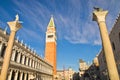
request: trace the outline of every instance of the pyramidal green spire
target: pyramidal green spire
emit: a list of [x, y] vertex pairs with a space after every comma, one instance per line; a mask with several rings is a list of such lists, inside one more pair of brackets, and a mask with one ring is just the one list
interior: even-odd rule
[[49, 21], [48, 27], [55, 27], [54, 20], [53, 16], [51, 16], [50, 23]]

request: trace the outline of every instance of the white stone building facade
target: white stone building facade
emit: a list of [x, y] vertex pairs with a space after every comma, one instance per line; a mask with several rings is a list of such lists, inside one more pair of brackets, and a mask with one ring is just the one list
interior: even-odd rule
[[73, 75], [75, 72], [71, 67], [70, 68], [63, 70], [57, 70], [57, 80], [73, 80]]
[[[8, 75], [7, 80], [53, 80], [53, 66], [39, 56], [32, 50], [24, 44], [23, 43], [23, 42], [18, 41], [20, 40], [15, 39], [15, 40], [12, 52], [10, 64], [8, 72]], [[6, 32], [7, 31], [3, 31], [1, 28], [0, 31], [0, 71], [1, 69], [4, 57], [4, 55], [7, 44], [9, 36]]]
[[80, 77], [82, 77], [87, 69], [89, 68], [89, 66], [86, 62], [81, 59], [79, 61], [79, 73]]

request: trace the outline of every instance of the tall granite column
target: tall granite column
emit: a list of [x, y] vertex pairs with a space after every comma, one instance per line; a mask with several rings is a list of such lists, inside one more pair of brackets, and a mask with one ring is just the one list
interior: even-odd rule
[[6, 49], [4, 58], [2, 67], [1, 71], [0, 80], [6, 80], [7, 76], [8, 68], [9, 68], [10, 60], [12, 54], [12, 50], [14, 42], [15, 35], [17, 31], [21, 28], [21, 24], [19, 22], [19, 18], [17, 14], [16, 17], [15, 21], [8, 22], [8, 24], [10, 28], [11, 32], [9, 38], [8, 44]]
[[103, 48], [106, 60], [108, 71], [110, 79], [111, 80], [119, 80], [119, 77], [116, 65], [113, 52], [110, 41], [107, 30], [105, 20], [106, 16], [108, 13], [108, 11], [103, 11], [102, 9], [96, 8], [95, 7], [95, 11], [93, 13], [93, 20], [97, 22], [99, 26], [101, 36]]

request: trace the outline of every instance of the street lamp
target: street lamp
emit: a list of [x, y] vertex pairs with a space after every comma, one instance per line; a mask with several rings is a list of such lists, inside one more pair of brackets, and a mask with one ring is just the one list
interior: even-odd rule
[[11, 31], [10, 34], [7, 46], [5, 53], [5, 54], [2, 67], [0, 76], [0, 80], [6, 80], [9, 66], [10, 62], [11, 54], [12, 54], [12, 50], [14, 42], [15, 35], [17, 31], [21, 28], [21, 25], [19, 20], [19, 16], [17, 14], [16, 17], [15, 21], [11, 21], [6, 23], [9, 25]]

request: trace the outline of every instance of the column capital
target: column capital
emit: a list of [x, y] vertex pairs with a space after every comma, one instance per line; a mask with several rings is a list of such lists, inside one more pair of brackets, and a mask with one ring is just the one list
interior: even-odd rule
[[106, 14], [107, 16], [108, 12], [107, 10], [103, 10], [99, 8], [94, 8], [95, 10], [93, 12], [93, 21], [101, 22], [105, 22]]
[[9, 25], [11, 31], [15, 31], [15, 32], [19, 30], [21, 28], [21, 24], [17, 21], [11, 21], [6, 23]]
[[16, 19], [13, 21], [7, 22], [7, 23], [9, 26], [11, 30], [11, 31], [15, 31], [15, 32], [19, 30], [21, 27], [21, 23], [20, 25], [21, 21], [19, 21], [19, 17], [20, 16], [16, 15]]

